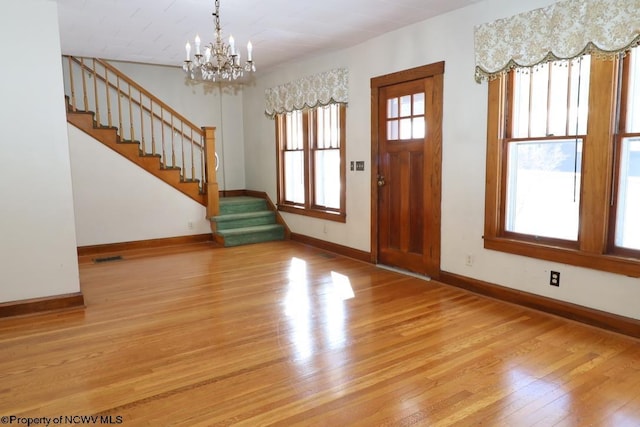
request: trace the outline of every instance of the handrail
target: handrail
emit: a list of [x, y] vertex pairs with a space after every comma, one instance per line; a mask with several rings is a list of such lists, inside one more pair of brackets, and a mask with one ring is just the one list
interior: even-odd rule
[[[72, 111], [78, 111], [79, 103], [83, 110], [93, 112], [96, 123], [100, 126], [116, 127], [121, 140], [137, 141], [138, 135], [142, 153], [160, 157], [161, 167], [169, 169], [180, 168], [181, 182], [198, 182], [201, 195], [213, 190], [216, 194], [208, 194], [207, 201], [211, 205], [210, 212], [217, 211], [218, 188], [213, 163], [208, 167], [209, 156], [215, 156], [215, 128], [197, 126], [147, 90], [106, 61], [94, 58], [80, 58], [64, 55], [63, 68], [65, 76], [65, 93], [68, 97]], [[75, 78], [74, 73], [78, 74], [81, 78]], [[114, 117], [118, 126], [113, 122]]]
[[[166, 104], [150, 93], [109, 64], [99, 59], [95, 59], [97, 63], [110, 65], [106, 67], [123, 80], [132, 85], [147, 96], [163, 110], [168, 110], [171, 114], [179, 119], [186, 124], [199, 135], [203, 136], [204, 134], [201, 129], [178, 113]], [[146, 112], [160, 120], [168, 126], [172, 126], [170, 122], [166, 121], [164, 118], [140, 103], [137, 99], [131, 99], [131, 102], [135, 104]], [[106, 78], [96, 73], [96, 77], [97, 77], [111, 88], [119, 92], [120, 92], [120, 88], [107, 80]], [[94, 71], [88, 67], [75, 57], [67, 56], [78, 65], [88, 71]], [[202, 144], [196, 140], [191, 139], [194, 143], [203, 148]], [[74, 108], [76, 103], [72, 101]], [[173, 128], [177, 131], [179, 129]]]

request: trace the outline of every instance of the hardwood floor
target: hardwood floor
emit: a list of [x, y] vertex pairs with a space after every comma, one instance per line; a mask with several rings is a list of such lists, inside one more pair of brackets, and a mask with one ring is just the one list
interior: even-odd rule
[[208, 244], [189, 245], [179, 249], [138, 251], [121, 261], [99, 264], [81, 263], [80, 276], [87, 309], [0, 320], [0, 416], [44, 416], [103, 415], [126, 426], [149, 425], [217, 426], [236, 425], [373, 426], [446, 425], [523, 426], [640, 426], [640, 341], [486, 298], [434, 282], [427, 282], [289, 241], [220, 249]]

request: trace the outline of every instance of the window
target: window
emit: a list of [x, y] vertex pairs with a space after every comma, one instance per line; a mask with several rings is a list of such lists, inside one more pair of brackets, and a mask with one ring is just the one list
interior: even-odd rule
[[506, 162], [505, 232], [519, 233], [537, 237], [545, 237], [576, 241], [578, 236], [582, 145], [587, 129], [589, 74], [590, 57], [586, 56], [566, 63], [554, 62], [541, 65], [534, 73], [515, 72], [512, 78], [512, 91], [510, 125], [506, 130], [507, 155]]
[[396, 141], [399, 140], [424, 139], [425, 135], [425, 97], [424, 92], [399, 97], [389, 98], [387, 104], [387, 139]]
[[616, 174], [616, 196], [614, 200], [614, 212], [611, 227], [615, 229], [612, 246], [618, 252], [622, 254], [638, 255], [632, 251], [640, 251], [640, 50], [636, 46], [624, 60], [622, 72], [622, 82], [623, 90], [621, 98], [621, 106], [615, 150], [617, 167]]
[[640, 276], [640, 60], [640, 48], [635, 48], [623, 58], [614, 61], [586, 56], [569, 61], [559, 61], [537, 66], [534, 71], [514, 70], [489, 82], [489, 101], [485, 219], [485, 248], [636, 276]]
[[344, 125], [345, 121], [345, 104], [331, 104], [331, 105], [279, 114], [276, 119], [278, 153], [278, 206], [279, 210], [343, 222], [345, 221], [345, 149], [344, 145], [345, 135]]

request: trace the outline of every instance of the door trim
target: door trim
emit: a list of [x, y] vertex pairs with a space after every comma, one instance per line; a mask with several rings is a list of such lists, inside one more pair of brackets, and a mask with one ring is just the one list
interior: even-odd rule
[[[377, 183], [379, 146], [379, 137], [378, 133], [379, 94], [380, 88], [387, 86], [414, 80], [432, 77], [436, 79], [434, 87], [434, 105], [441, 110], [436, 112], [442, 119], [443, 87], [443, 78], [445, 63], [441, 61], [436, 63], [371, 78], [370, 84], [371, 90], [371, 240], [371, 260], [373, 264], [378, 264], [378, 187]], [[441, 234], [441, 207], [442, 159], [442, 127], [440, 122], [430, 130], [434, 132], [431, 136], [432, 143], [429, 149], [435, 164], [430, 176], [432, 189], [431, 196], [431, 201], [434, 208], [430, 213], [426, 225], [433, 237], [433, 245], [430, 249], [430, 261], [426, 267], [428, 275], [434, 279], [438, 279], [440, 272]]]

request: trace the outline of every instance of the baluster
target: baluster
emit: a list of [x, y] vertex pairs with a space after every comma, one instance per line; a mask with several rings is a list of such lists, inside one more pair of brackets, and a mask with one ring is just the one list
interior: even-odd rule
[[118, 113], [119, 125], [118, 127], [119, 133], [122, 133], [123, 131], [122, 110], [121, 103], [122, 94], [120, 84], [120, 78], [118, 75], [117, 80], [117, 87], [118, 109]]
[[141, 130], [141, 138], [142, 150], [143, 154], [147, 154], [146, 150], [144, 132], [144, 112], [142, 95], [142, 91], [139, 90], [139, 99], [140, 103], [139, 106], [140, 110]]
[[133, 121], [132, 101], [131, 90], [131, 85], [132, 84], [128, 83], [128, 89], [129, 109], [130, 129], [130, 140], [133, 141], [135, 140], [135, 135]]
[[95, 57], [93, 60], [92, 58], [93, 68], [94, 91], [95, 112], [96, 122], [98, 126], [102, 125], [100, 118], [99, 103], [98, 94], [97, 81], [96, 62]]
[[[206, 182], [206, 175], [205, 171], [206, 166], [205, 153], [205, 147], [204, 132], [201, 133], [200, 139], [201, 147], [200, 145], [201, 168], [201, 172], [200, 176], [201, 180], [201, 191], [204, 195], [207, 191]], [[214, 167], [215, 169], [215, 164]]]
[[73, 64], [72, 57], [68, 55], [69, 71], [70, 84], [71, 92], [71, 107], [72, 111], [76, 111], [77, 107], [76, 106], [76, 101], [75, 90], [73, 74]]
[[161, 112], [160, 110], [161, 120], [161, 131], [162, 153], [162, 163], [164, 168], [166, 168], [166, 159], [165, 136], [165, 126], [164, 117], [163, 112], [164, 114], [164, 109], [161, 105]]
[[150, 117], [151, 131], [152, 155], [156, 156], [156, 148], [155, 137], [154, 122], [153, 101], [150, 97]]
[[106, 97], [107, 104], [108, 126], [112, 128], [112, 115], [110, 97], [110, 86], [108, 73], [108, 69], [105, 68], [105, 75]]
[[171, 141], [172, 161], [172, 167], [175, 167], [176, 162], [175, 157], [175, 144], [174, 137], [175, 137], [174, 118], [173, 113], [171, 116]]
[[83, 99], [83, 103], [84, 101], [83, 110], [85, 111], [89, 111], [88, 102], [87, 90], [86, 85], [86, 74], [85, 69], [84, 58], [80, 58], [80, 64], [82, 73], [82, 77]]
[[193, 128], [189, 128], [191, 129], [190, 133], [191, 151], [191, 176], [192, 180], [195, 180], [196, 176], [195, 175], [194, 153], [194, 149], [193, 132]]
[[181, 119], [180, 125], [181, 123], [181, 162], [182, 170], [181, 172], [182, 176], [182, 180], [187, 180], [187, 175], [186, 177], [187, 170], [185, 162], [185, 151], [184, 132], [183, 125], [184, 123]]

